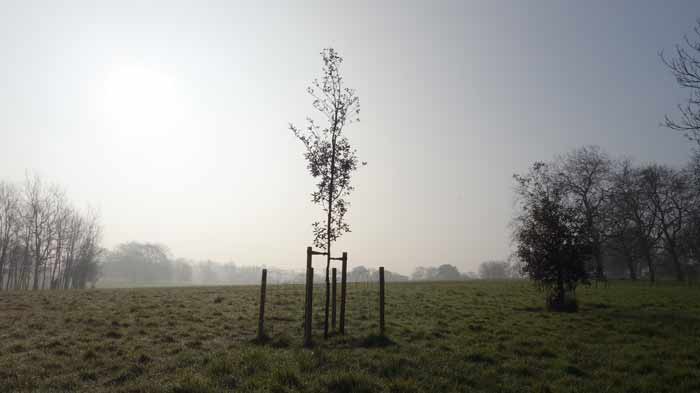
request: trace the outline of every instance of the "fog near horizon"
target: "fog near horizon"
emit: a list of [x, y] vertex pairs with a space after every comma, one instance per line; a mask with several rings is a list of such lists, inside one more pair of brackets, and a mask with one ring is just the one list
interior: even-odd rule
[[611, 154], [633, 156], [639, 161], [679, 164], [686, 160], [691, 144], [658, 124], [686, 97], [659, 59], [658, 51], [672, 49], [692, 27], [700, 8], [693, 2], [645, 4], [636, 2], [529, 5], [519, 2], [395, 2], [391, 4], [310, 2], [296, 7], [279, 2], [257, 7], [212, 1], [206, 8], [191, 2], [70, 3], [2, 2], [0, 41], [2, 84], [0, 91], [0, 179], [21, 182], [28, 170], [62, 186], [79, 205], [91, 204], [99, 210], [106, 248], [132, 240], [166, 244], [177, 257], [301, 269], [305, 262], [305, 247], [311, 244], [311, 222], [319, 218], [319, 209], [309, 201], [315, 182], [307, 173], [302, 147], [287, 128], [314, 114], [306, 88], [321, 72], [320, 50], [331, 45], [344, 56], [343, 73], [347, 85], [356, 89], [362, 105], [361, 121], [345, 129], [361, 160], [369, 163], [356, 173], [348, 218], [353, 230], [338, 241], [335, 250], [348, 250], [351, 265], [379, 266], [408, 275], [416, 266], [456, 265], [463, 272], [476, 270], [480, 261], [507, 258], [511, 248], [508, 225], [513, 213], [512, 173], [523, 172], [534, 161], [547, 159], [581, 145], [598, 145]]

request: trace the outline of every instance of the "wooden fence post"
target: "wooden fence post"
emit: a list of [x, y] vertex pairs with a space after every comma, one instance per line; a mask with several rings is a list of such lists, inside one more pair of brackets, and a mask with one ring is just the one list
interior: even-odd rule
[[259, 321], [258, 326], [258, 333], [257, 337], [259, 342], [263, 341], [265, 336], [264, 329], [264, 317], [266, 294], [266, 287], [267, 273], [267, 269], [263, 269], [262, 272], [260, 299]]
[[343, 334], [345, 333], [345, 319], [346, 297], [346, 287], [347, 265], [347, 252], [343, 252], [342, 257], [341, 283], [341, 289], [340, 312], [340, 333]]
[[[313, 277], [314, 275], [312, 267], [307, 267], [306, 288], [305, 318], [304, 325], [304, 347], [311, 347], [312, 343], [312, 315], [313, 293]], [[309, 252], [309, 256], [311, 255]]]
[[383, 336], [385, 335], [385, 282], [384, 267], [379, 267], [379, 276], [380, 286], [379, 299], [380, 305], [379, 303], [380, 325], [380, 335]]
[[334, 268], [332, 268], [332, 318], [331, 316], [332, 322], [332, 327], [334, 331], [336, 327], [336, 298], [337, 276], [337, 270], [334, 266]]

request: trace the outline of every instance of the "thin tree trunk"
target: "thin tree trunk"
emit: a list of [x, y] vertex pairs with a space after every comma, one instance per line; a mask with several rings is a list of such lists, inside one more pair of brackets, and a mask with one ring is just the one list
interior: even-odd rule
[[[331, 163], [331, 168], [328, 201], [327, 226], [327, 262], [325, 272], [325, 281], [326, 285], [324, 315], [324, 338], [328, 338], [329, 326], [330, 289], [330, 273], [331, 251], [331, 236], [332, 214], [332, 208], [334, 188], [335, 172], [335, 160], [336, 140], [335, 133], [332, 138]], [[333, 132], [335, 132], [335, 126]]]
[[596, 243], [594, 247], [594, 257], [596, 265], [596, 280], [601, 281], [606, 281], [603, 263], [602, 252], [601, 254], [600, 244]]
[[38, 290], [39, 288], [39, 279], [40, 259], [36, 256], [35, 261], [32, 290]]
[[634, 264], [634, 260], [632, 258], [628, 257], [628, 261], [627, 263], [629, 272], [629, 276], [631, 280], [635, 281], [637, 280], [637, 276], [636, 269]]
[[555, 302], [552, 306], [556, 309], [560, 307], [563, 307], [564, 303], [565, 295], [563, 275], [563, 268], [560, 262], [558, 268], [557, 289], [557, 293]]
[[31, 270], [31, 258], [29, 248], [29, 240], [26, 244], [25, 251], [20, 272], [19, 285], [21, 289], [29, 289], [29, 277], [28, 271]]
[[16, 265], [16, 257], [14, 251], [11, 255], [9, 263], [9, 270], [6, 284], [6, 288], [9, 289], [13, 289], [13, 280], [15, 275]]
[[677, 281], [681, 282], [684, 281], [684, 273], [678, 256], [674, 245], [671, 245], [669, 252], [671, 254], [671, 258], [673, 263]]
[[3, 288], [4, 270], [5, 269], [7, 245], [6, 242], [3, 245], [2, 250], [0, 253], [0, 290], [4, 289]]
[[52, 289], [56, 289], [56, 277], [57, 273], [60, 273], [61, 249], [61, 241], [59, 236], [59, 239], [57, 243], [57, 247], [55, 259], [50, 278], [50, 288]]
[[655, 282], [655, 273], [653, 263], [651, 256], [647, 252], [645, 256], [649, 270], [650, 278], [650, 283], [653, 285]]
[[73, 267], [73, 251], [71, 250], [66, 258], [66, 264], [64, 268], [63, 275], [63, 289], [69, 289], [70, 287], [71, 278]]
[[46, 289], [46, 283], [48, 267], [48, 260], [43, 264], [44, 266], [44, 267], [42, 271], [42, 279], [41, 290]]

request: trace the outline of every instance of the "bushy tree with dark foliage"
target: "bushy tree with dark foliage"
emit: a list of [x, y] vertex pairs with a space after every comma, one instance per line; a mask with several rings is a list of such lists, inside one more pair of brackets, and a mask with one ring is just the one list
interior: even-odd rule
[[515, 175], [521, 212], [516, 218], [514, 235], [517, 246], [516, 254], [521, 259], [523, 272], [546, 292], [548, 308], [557, 311], [573, 311], [577, 309], [575, 299], [566, 295], [572, 293], [580, 283], [588, 283], [588, 275], [584, 263], [591, 258], [592, 251], [590, 239], [586, 231], [586, 221], [580, 210], [567, 204], [566, 194], [559, 182], [553, 181], [548, 166], [543, 163], [535, 163], [527, 175]]

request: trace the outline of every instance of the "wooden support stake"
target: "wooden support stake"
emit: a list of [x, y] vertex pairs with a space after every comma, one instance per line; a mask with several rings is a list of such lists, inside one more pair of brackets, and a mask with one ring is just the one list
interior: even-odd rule
[[332, 310], [331, 318], [332, 322], [332, 329], [335, 330], [336, 326], [336, 298], [337, 276], [337, 269], [334, 267], [332, 270]]
[[341, 289], [340, 312], [340, 325], [339, 327], [341, 335], [345, 333], [345, 319], [346, 297], [346, 287], [347, 265], [347, 252], [343, 252], [342, 257], [341, 283]]
[[313, 293], [313, 277], [314, 275], [312, 266], [307, 268], [306, 289], [306, 296], [304, 330], [304, 347], [311, 347], [312, 343], [312, 315]]
[[379, 272], [380, 288], [379, 299], [380, 305], [379, 303], [380, 325], [380, 335], [383, 336], [385, 335], [385, 284], [384, 267], [379, 267]]
[[308, 272], [312, 267], [312, 247], [307, 247], [306, 252], [306, 265], [307, 263], [306, 270], [305, 292], [304, 311], [304, 321], [306, 322], [307, 309], [308, 303]]
[[307, 247], [307, 269], [313, 268], [312, 267], [312, 256], [313, 254], [312, 247]]
[[262, 272], [260, 299], [259, 321], [258, 326], [258, 333], [257, 337], [259, 342], [263, 341], [265, 336], [264, 329], [264, 317], [266, 293], [267, 269], [263, 269]]

